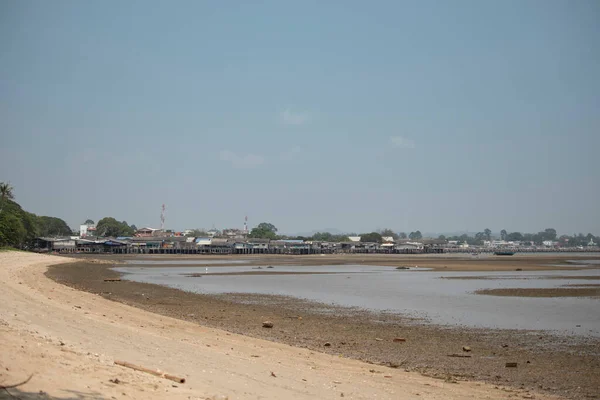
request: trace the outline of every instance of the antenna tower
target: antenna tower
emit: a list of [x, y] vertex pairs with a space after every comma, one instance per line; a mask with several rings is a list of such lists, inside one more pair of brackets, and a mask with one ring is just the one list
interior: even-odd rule
[[244, 228], [244, 232], [247, 233], [248, 231], [248, 226], [247, 221], [248, 223], [248, 218], [249, 217], [245, 216]]
[[164, 230], [165, 216], [166, 208], [165, 204], [162, 204], [161, 214], [160, 219], [161, 223], [160, 227], [161, 231]]

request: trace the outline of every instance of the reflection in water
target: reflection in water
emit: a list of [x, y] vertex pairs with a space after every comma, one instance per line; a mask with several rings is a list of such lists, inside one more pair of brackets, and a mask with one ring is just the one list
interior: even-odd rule
[[137, 259], [135, 260], [125, 260], [125, 264], [138, 265], [202, 265], [206, 264], [219, 265], [246, 264], [250, 261], [247, 260], [225, 260], [221, 259], [213, 260], [208, 259], [200, 260], [187, 260], [183, 259], [167, 260], [141, 260]]

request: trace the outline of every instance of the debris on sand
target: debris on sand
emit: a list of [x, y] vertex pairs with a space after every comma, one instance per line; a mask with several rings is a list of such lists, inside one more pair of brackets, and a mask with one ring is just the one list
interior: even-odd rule
[[273, 328], [274, 325], [273, 322], [269, 321], [265, 321], [262, 323], [262, 327], [265, 328]]

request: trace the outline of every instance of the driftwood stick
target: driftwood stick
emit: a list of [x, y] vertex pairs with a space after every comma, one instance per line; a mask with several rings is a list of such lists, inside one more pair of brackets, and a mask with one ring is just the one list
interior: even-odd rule
[[133, 369], [134, 370], [143, 372], [174, 381], [180, 383], [185, 383], [185, 378], [179, 377], [165, 373], [158, 370], [153, 370], [127, 362], [123, 361], [114, 361], [114, 364]]
[[457, 354], [449, 354], [446, 356], [450, 357], [463, 358], [469, 358], [473, 357], [471, 355]]

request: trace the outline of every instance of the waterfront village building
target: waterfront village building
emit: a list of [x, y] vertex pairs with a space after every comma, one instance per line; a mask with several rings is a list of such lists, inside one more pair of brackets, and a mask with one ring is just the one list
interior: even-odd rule
[[487, 247], [499, 247], [508, 245], [508, 242], [504, 240], [486, 240], [482, 243]]
[[246, 230], [237, 229], [233, 228], [235, 229], [224, 229], [222, 232], [222, 236], [223, 236], [230, 239], [246, 239], [248, 235], [248, 231]]
[[80, 226], [79, 233], [79, 237], [96, 236], [96, 226], [93, 224], [83, 224], [81, 225]]
[[159, 236], [162, 231], [158, 229], [146, 227], [144, 228], [138, 229], [135, 234], [136, 237], [148, 237]]

